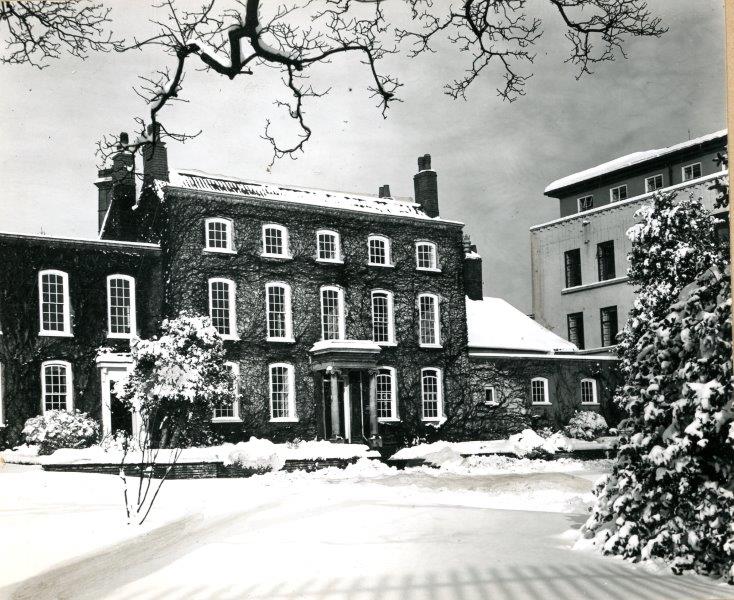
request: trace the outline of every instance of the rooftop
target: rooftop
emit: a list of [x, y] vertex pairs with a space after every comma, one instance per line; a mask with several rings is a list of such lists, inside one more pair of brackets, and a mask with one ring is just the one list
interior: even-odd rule
[[726, 137], [728, 131], [725, 129], [664, 148], [654, 149], [632, 153], [612, 160], [582, 171], [572, 174], [554, 181], [545, 188], [544, 194], [548, 195], [553, 192], [587, 180], [602, 176], [654, 159], [666, 156], [673, 153], [695, 147], [704, 143]]
[[163, 187], [192, 190], [252, 198], [260, 198], [268, 200], [324, 207], [355, 212], [385, 215], [423, 220], [427, 221], [459, 224], [463, 223], [426, 215], [420, 205], [411, 199], [394, 197], [382, 198], [370, 195], [278, 184], [222, 175], [212, 174], [196, 170], [177, 170], [170, 173], [170, 181]]
[[501, 298], [484, 297], [483, 300], [466, 300], [468, 337], [469, 348], [498, 349], [517, 351], [548, 353], [563, 352], [578, 352], [578, 347], [550, 331]]

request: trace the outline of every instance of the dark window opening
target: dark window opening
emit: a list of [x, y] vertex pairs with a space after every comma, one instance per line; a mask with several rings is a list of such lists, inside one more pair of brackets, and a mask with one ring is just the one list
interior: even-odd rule
[[564, 252], [565, 274], [565, 286], [568, 288], [581, 285], [582, 281], [581, 274], [581, 264], [580, 249], [575, 249]]
[[600, 308], [601, 334], [601, 343], [602, 347], [612, 346], [616, 344], [616, 338], [618, 331], [617, 308], [616, 306]]
[[568, 340], [580, 349], [585, 349], [584, 338], [583, 315], [582, 312], [567, 314]]
[[597, 245], [598, 280], [601, 281], [612, 279], [616, 277], [614, 254], [614, 241], [607, 241]]

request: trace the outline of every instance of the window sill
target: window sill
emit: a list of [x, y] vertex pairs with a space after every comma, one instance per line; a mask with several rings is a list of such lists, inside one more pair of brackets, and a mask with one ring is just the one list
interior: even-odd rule
[[374, 267], [390, 268], [394, 268], [396, 266], [393, 264], [384, 264], [367, 262], [367, 266]]
[[423, 417], [421, 419], [422, 422], [429, 423], [441, 423], [445, 420], [443, 416], [440, 417], [433, 417], [429, 418]]
[[422, 272], [436, 273], [440, 273], [443, 271], [439, 268], [428, 268], [416, 267], [415, 271]]
[[497, 407], [501, 404], [499, 402], [495, 401], [486, 401], [482, 403], [486, 406], [493, 407]]
[[261, 258], [275, 259], [284, 260], [292, 260], [293, 256], [292, 255], [282, 254], [276, 254], [262, 253], [260, 254]]
[[137, 336], [133, 333], [127, 334], [120, 334], [108, 333], [107, 336], [108, 339], [124, 339], [129, 340]]
[[266, 341], [272, 343], [295, 343], [295, 339], [291, 337], [285, 338], [274, 338], [268, 337], [267, 336]]
[[581, 405], [584, 406], [599, 406], [599, 402], [581, 402]]
[[56, 332], [50, 331], [46, 332], [42, 331], [39, 331], [38, 335], [44, 337], [66, 337], [70, 338], [74, 336], [73, 335], [72, 333], [62, 332]]
[[378, 423], [396, 423], [400, 422], [400, 418], [398, 417], [383, 418], [385, 417], [381, 418], [378, 418]]
[[622, 276], [601, 281], [564, 288], [560, 291], [562, 295], [574, 293], [606, 286], [610, 285], [614, 285], [627, 282], [629, 277], [625, 276]]
[[421, 348], [430, 349], [441, 349], [443, 348], [442, 344], [419, 344], [420, 349]]
[[213, 417], [211, 421], [213, 422], [211, 423], [240, 423], [243, 421], [238, 417]]
[[236, 255], [237, 251], [229, 249], [204, 248], [203, 251], [204, 254], [217, 254], [232, 255]]
[[552, 406], [552, 404], [551, 402], [547, 402], [537, 403], [533, 402], [532, 404], [531, 402], [531, 406]]
[[228, 335], [219, 334], [223, 341], [239, 341], [240, 339], [241, 338], [237, 335], [226, 334]]
[[397, 342], [376, 342], [379, 346], [384, 347], [395, 347], [398, 345]]
[[270, 421], [272, 423], [294, 423], [299, 421], [300, 420], [296, 417], [283, 417], [279, 418], [271, 418]]
[[317, 263], [326, 264], [335, 264], [339, 265], [344, 264], [344, 260], [342, 259], [323, 259], [317, 258], [315, 259]]

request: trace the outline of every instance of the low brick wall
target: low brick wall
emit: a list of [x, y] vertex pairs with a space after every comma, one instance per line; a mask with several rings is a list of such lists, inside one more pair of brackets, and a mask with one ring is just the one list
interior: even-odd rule
[[[258, 470], [239, 467], [235, 465], [225, 465], [220, 462], [192, 462], [190, 463], [178, 463], [172, 466], [167, 476], [168, 479], [238, 478], [249, 477], [259, 472]], [[75, 464], [43, 464], [44, 471], [55, 472], [93, 473], [118, 475], [121, 467], [118, 463], [77, 463]], [[344, 468], [350, 464], [356, 463], [357, 459], [322, 459], [286, 460], [283, 470], [289, 472], [300, 470], [310, 472], [329, 467]], [[154, 464], [143, 467], [153, 469], [155, 478], [162, 478], [168, 466], [164, 464]], [[140, 464], [124, 464], [125, 475], [136, 476], [140, 473]]]

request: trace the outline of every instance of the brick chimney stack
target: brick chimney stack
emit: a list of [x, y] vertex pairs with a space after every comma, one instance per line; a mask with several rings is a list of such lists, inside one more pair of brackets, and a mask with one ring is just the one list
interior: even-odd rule
[[378, 191], [379, 198], [389, 198], [391, 197], [390, 188], [388, 184], [386, 184], [379, 187], [379, 193]]
[[144, 186], [151, 185], [155, 179], [169, 182], [169, 174], [167, 152], [166, 146], [160, 137], [160, 124], [156, 122], [155, 127], [156, 136], [153, 136], [154, 128], [152, 124], [148, 126], [147, 132], [149, 137], [155, 140], [152, 144], [146, 144], [143, 148], [143, 167], [144, 173], [143, 182]]
[[463, 268], [463, 278], [466, 297], [472, 300], [483, 300], [483, 285], [482, 262], [481, 256], [477, 253], [477, 249], [476, 245], [472, 244], [469, 236], [466, 233], [463, 238], [464, 259]]
[[121, 132], [116, 151], [112, 157], [111, 166], [98, 171], [98, 178], [95, 184], [98, 189], [98, 226], [101, 234], [104, 224], [104, 239], [128, 239], [131, 234], [132, 220], [132, 209], [135, 204], [136, 193], [135, 186], [135, 161], [134, 156], [128, 149], [129, 137], [126, 132]]
[[431, 169], [431, 158], [430, 154], [426, 154], [418, 158], [418, 173], [414, 175], [414, 183], [415, 199], [416, 203], [420, 204], [427, 215], [431, 217], [438, 217], [439, 213], [437, 183], [437, 173]]

